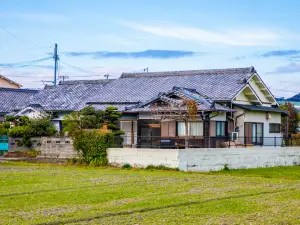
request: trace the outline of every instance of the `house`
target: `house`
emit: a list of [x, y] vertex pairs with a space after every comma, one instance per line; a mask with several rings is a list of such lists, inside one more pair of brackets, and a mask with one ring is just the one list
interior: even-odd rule
[[107, 84], [114, 81], [114, 79], [107, 79], [103, 80], [66, 81], [55, 86], [48, 86], [41, 90], [19, 89], [0, 88], [0, 115], [2, 115], [2, 120], [4, 120], [4, 115], [25, 115], [31, 117], [35, 117], [44, 112], [52, 114], [54, 124], [59, 132], [62, 131], [62, 121], [64, 115], [74, 111], [79, 111], [86, 106], [85, 99], [88, 99], [92, 95], [96, 94]]
[[5, 120], [4, 116], [8, 114], [13, 112], [17, 112], [24, 109], [24, 108], [28, 106], [30, 99], [34, 94], [38, 93], [38, 90], [27, 89], [11, 88], [0, 88], [0, 123], [4, 121]]
[[0, 76], [0, 87], [7, 88], [20, 88], [23, 86], [19, 84], [1, 75]]
[[[121, 129], [126, 133], [124, 137], [124, 145], [135, 146], [141, 146], [146, 142], [156, 145], [160, 139], [160, 144], [169, 142], [180, 144], [185, 141], [189, 129], [197, 133], [190, 133], [198, 146], [218, 146], [230, 136], [247, 145], [281, 145], [282, 137], [280, 126], [282, 116], [287, 116], [286, 112], [279, 109], [278, 104], [273, 95], [253, 67], [239, 68], [203, 70], [131, 73], [123, 73], [118, 80], [80, 81], [66, 81], [56, 86], [51, 86], [30, 96], [25, 108], [30, 107], [53, 113], [56, 126], [61, 129], [61, 122], [64, 114], [80, 110], [86, 106], [90, 105], [102, 110], [109, 106], [113, 105], [123, 112], [123, 116], [120, 120]], [[192, 100], [197, 103], [197, 116], [190, 121], [187, 117], [174, 117], [165, 123], [162, 113], [167, 111], [171, 114], [176, 114], [176, 110], [184, 115], [188, 106], [185, 102]], [[158, 105], [161, 110], [152, 110]], [[161, 108], [162, 104], [166, 109]], [[163, 119], [159, 120], [158, 115]]]
[[[226, 112], [211, 112], [209, 125], [204, 126], [204, 131], [199, 135], [214, 137], [227, 137], [234, 132], [238, 136], [241, 143], [263, 145], [274, 144], [274, 137], [277, 144], [281, 144], [283, 135], [280, 129], [281, 117], [287, 115], [285, 111], [280, 110], [276, 101], [273, 95], [253, 67], [248, 67], [244, 68], [219, 69], [203, 70], [178, 71], [135, 73], [124, 73], [119, 79], [105, 87], [104, 91], [92, 96], [86, 103], [98, 109], [103, 109], [109, 105], [114, 105], [124, 112], [121, 121], [121, 127], [129, 138], [125, 138], [125, 142], [134, 145], [139, 145], [139, 139], [134, 138], [146, 135], [153, 139], [154, 137], [159, 138], [163, 136], [167, 133], [165, 126], [160, 124], [155, 126], [155, 129], [151, 129], [153, 113], [145, 111], [137, 111], [133, 113], [130, 107], [133, 107], [157, 97], [161, 93], [167, 93], [175, 86], [187, 89], [193, 89], [202, 96], [208, 98], [212, 101], [228, 109]], [[180, 134], [180, 121], [176, 121], [172, 126], [172, 136], [177, 138]], [[199, 119], [199, 123], [205, 122]]]

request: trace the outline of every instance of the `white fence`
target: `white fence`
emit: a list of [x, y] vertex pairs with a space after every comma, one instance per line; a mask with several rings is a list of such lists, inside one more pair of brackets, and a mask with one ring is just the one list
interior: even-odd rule
[[273, 166], [289, 166], [297, 164], [300, 164], [300, 148], [284, 148], [278, 147], [280, 148], [237, 148], [233, 149], [215, 148], [184, 149], [159, 149], [125, 148], [112, 148], [108, 150], [108, 159], [110, 163], [122, 165], [128, 163], [136, 167], [145, 167], [148, 165], [163, 165], [174, 168], [178, 168], [185, 171], [214, 171], [223, 169], [226, 164], [231, 169], [246, 168], [253, 168]]

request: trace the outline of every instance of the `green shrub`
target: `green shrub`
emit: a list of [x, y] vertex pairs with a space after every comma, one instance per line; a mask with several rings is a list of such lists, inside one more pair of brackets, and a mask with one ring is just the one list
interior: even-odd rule
[[51, 124], [51, 122], [50, 118], [44, 117], [46, 118], [34, 119], [30, 119], [27, 117], [21, 117], [17, 120], [18, 122], [18, 126], [17, 126], [10, 128], [7, 134], [12, 137], [22, 137], [22, 143], [27, 147], [31, 147], [32, 144], [30, 140], [31, 137], [42, 136], [51, 136], [56, 135], [57, 131], [53, 124]]
[[26, 151], [25, 154], [27, 157], [33, 158], [38, 156], [38, 154], [39, 156], [41, 152], [40, 151], [32, 150], [28, 150], [30, 151]]
[[87, 163], [95, 166], [99, 165], [104, 166], [108, 164], [107, 155], [107, 148], [115, 146], [114, 145], [114, 138], [113, 134], [109, 133], [104, 133], [106, 134], [100, 133], [101, 132], [95, 130], [93, 131], [87, 131], [79, 130], [75, 132], [74, 133], [73, 137], [74, 149], [78, 152], [79, 152], [82, 157], [83, 160]]
[[9, 129], [10, 127], [10, 122], [5, 122], [2, 124], [5, 129]]
[[9, 130], [8, 131], [8, 127], [7, 129], [4, 124], [0, 124], [0, 136], [7, 135]]
[[179, 171], [179, 169], [177, 168], [173, 168], [167, 167], [163, 165], [156, 166], [154, 165], [149, 165], [144, 169], [149, 170], [162, 170], [175, 171]]
[[222, 171], [230, 171], [229, 165], [228, 164], [224, 164], [224, 169], [223, 167]]
[[73, 165], [77, 163], [78, 161], [78, 159], [76, 158], [71, 158], [67, 160], [69, 164]]
[[123, 165], [122, 168], [123, 169], [132, 169], [133, 167], [129, 164], [127, 163]]

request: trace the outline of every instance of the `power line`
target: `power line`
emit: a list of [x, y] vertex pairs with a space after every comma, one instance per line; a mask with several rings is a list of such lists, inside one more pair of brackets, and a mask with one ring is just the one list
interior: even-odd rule
[[63, 62], [61, 60], [61, 64], [62, 64], [71, 68], [80, 72], [87, 73], [95, 74], [96, 73], [91, 71], [78, 66], [73, 65], [69, 63]]
[[[45, 61], [50, 59], [53, 57], [46, 57], [48, 58], [43, 58], [35, 60], [28, 61], [24, 62], [12, 63], [8, 63], [2, 66], [3, 68], [4, 66], [4, 69], [0, 69], [0, 71], [4, 71], [11, 70], [19, 68], [27, 67], [39, 62]], [[0, 66], [1, 68], [1, 64]], [[25, 65], [22, 65], [23, 64]]]
[[21, 41], [34, 47], [36, 46], [31, 43], [16, 35], [12, 33], [6, 29], [2, 27], [0, 27], [1, 29], [13, 37]]

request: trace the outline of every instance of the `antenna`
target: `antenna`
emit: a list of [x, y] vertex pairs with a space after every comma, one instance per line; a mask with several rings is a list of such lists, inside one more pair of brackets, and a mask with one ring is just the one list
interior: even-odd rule
[[69, 79], [69, 77], [67, 76], [59, 76], [59, 77], [62, 81], [63, 84], [65, 80], [65, 79]]

